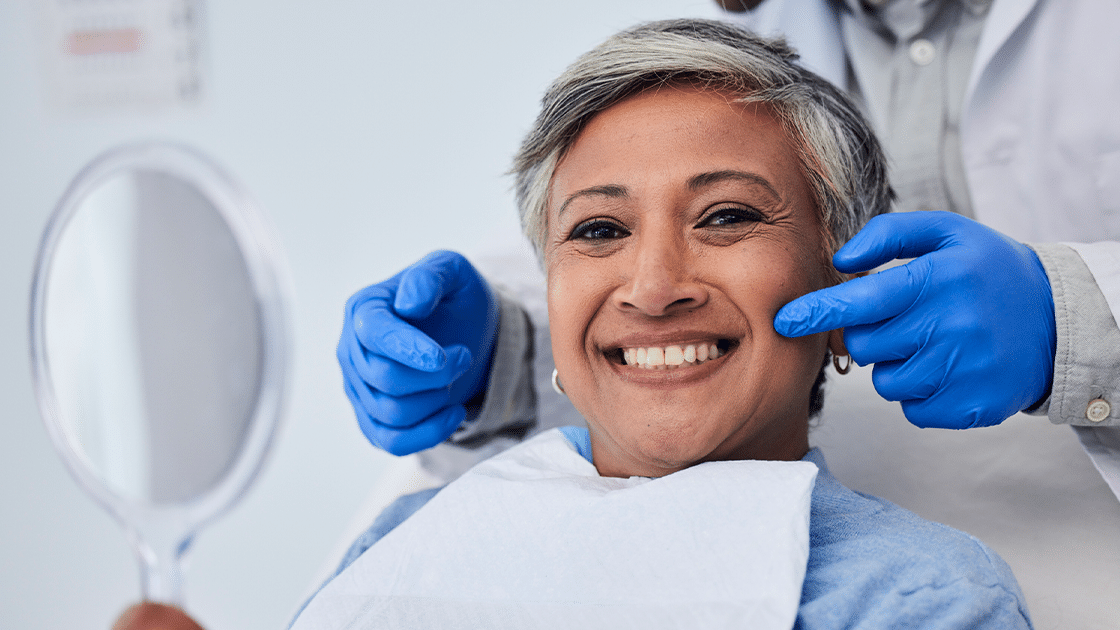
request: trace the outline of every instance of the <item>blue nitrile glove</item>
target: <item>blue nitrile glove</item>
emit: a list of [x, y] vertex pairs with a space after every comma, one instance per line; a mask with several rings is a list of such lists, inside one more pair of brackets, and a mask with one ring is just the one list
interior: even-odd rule
[[1036, 254], [1026, 246], [972, 220], [947, 212], [911, 212], [876, 216], [833, 257], [834, 266], [843, 273], [867, 271], [896, 258], [916, 258], [908, 263], [809, 294], [784, 305], [775, 318], [775, 330], [786, 336], [800, 336], [843, 327], [846, 346], [857, 365], [874, 363], [873, 380], [876, 390], [887, 400], [899, 401], [908, 420], [919, 427], [968, 428], [994, 425], [1042, 401], [1051, 387], [1056, 338], [1053, 298], [1049, 280]]
[[406, 455], [434, 446], [449, 437], [467, 416], [464, 404], [482, 391], [487, 383], [499, 320], [499, 302], [483, 278], [462, 255], [447, 251], [436, 251], [389, 279], [356, 292], [347, 302], [343, 329], [337, 351], [346, 389], [364, 435], [375, 445], [395, 455]]

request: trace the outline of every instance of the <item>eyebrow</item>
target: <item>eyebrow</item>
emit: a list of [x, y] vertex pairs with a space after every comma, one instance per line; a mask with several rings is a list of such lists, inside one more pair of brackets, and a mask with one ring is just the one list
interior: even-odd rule
[[563, 203], [558, 210], [557, 215], [558, 217], [562, 215], [570, 203], [579, 198], [589, 196], [603, 196], [614, 199], [625, 198], [629, 198], [629, 192], [624, 186], [618, 185], [600, 185], [580, 190], [569, 196]]
[[734, 170], [723, 170], [695, 175], [688, 180], [687, 185], [693, 191], [725, 181], [732, 180], [738, 180], [758, 185], [764, 188], [774, 197], [775, 201], [780, 201], [782, 197], [769, 181], [757, 174]]
[[[722, 170], [695, 175], [686, 182], [689, 189], [695, 191], [724, 181], [733, 180], [743, 181], [763, 187], [777, 201], [781, 201], [781, 196], [768, 180], [757, 174], [734, 170]], [[557, 216], [561, 216], [569, 205], [578, 198], [591, 196], [602, 196], [614, 199], [624, 199], [629, 197], [629, 192], [626, 187], [619, 185], [599, 185], [580, 190], [569, 196], [558, 209]]]

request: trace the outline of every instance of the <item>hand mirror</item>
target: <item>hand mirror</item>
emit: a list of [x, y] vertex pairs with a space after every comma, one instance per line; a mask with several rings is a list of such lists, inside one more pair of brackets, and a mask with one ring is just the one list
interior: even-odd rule
[[246, 195], [221, 169], [194, 151], [169, 143], [125, 146], [100, 156], [77, 175], [50, 218], [40, 245], [33, 282], [30, 321], [33, 379], [40, 408], [53, 443], [75, 479], [122, 524], [139, 558], [144, 600], [182, 604], [182, 559], [198, 530], [241, 498], [262, 465], [280, 417], [287, 351], [286, 310], [278, 253], [272, 231]]

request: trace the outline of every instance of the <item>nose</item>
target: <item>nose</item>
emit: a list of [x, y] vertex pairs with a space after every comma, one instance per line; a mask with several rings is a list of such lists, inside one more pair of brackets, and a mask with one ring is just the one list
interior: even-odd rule
[[709, 299], [708, 289], [699, 279], [697, 262], [693, 253], [682, 238], [675, 238], [671, 235], [646, 235], [640, 241], [629, 266], [630, 272], [614, 293], [613, 301], [620, 310], [656, 317], [666, 316], [694, 309], [704, 305]]

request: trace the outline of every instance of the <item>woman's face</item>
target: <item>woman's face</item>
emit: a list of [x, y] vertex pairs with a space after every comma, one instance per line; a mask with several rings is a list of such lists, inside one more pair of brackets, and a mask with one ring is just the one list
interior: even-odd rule
[[703, 461], [743, 459], [799, 459], [806, 453], [809, 394], [823, 361], [829, 334], [789, 340], [775, 333], [772, 322], [777, 310], [791, 299], [830, 284], [826, 247], [812, 197], [784, 131], [764, 106], [739, 104], [720, 92], [668, 86], [629, 98], [597, 115], [586, 125], [555, 171], [547, 209], [548, 231], [545, 247], [550, 325], [555, 361], [565, 392], [589, 423], [595, 465], [603, 476], [662, 476]]

